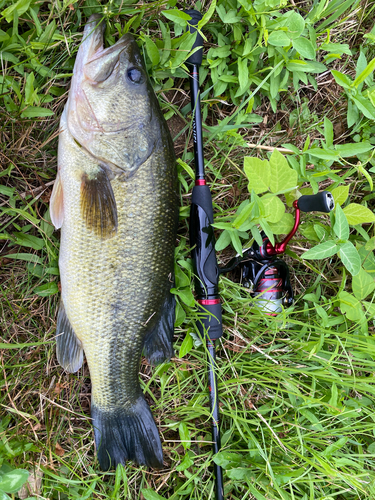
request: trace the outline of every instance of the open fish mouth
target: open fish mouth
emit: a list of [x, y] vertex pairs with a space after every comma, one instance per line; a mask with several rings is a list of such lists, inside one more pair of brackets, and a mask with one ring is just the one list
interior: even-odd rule
[[[101, 87], [107, 83], [111, 83], [110, 76], [118, 74], [121, 56], [129, 45], [135, 41], [131, 34], [126, 34], [112, 46], [104, 48], [104, 38], [105, 24], [99, 14], [93, 14], [85, 28], [82, 42], [78, 52], [73, 72], [74, 74], [71, 84], [71, 91], [68, 106], [68, 114], [67, 119], [68, 127], [74, 138], [81, 144], [85, 142], [78, 137], [77, 130], [81, 130], [90, 135], [94, 133], [113, 134], [124, 131], [133, 125], [124, 123], [124, 116], [119, 117], [118, 123], [104, 123], [98, 116], [98, 102], [94, 103], [87, 95], [88, 87]], [[128, 56], [124, 55], [124, 60]]]

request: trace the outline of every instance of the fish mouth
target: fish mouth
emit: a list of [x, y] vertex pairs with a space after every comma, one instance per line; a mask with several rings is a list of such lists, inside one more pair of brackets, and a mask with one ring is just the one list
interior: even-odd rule
[[[94, 83], [98, 83], [106, 79], [118, 64], [120, 56], [125, 49], [134, 39], [129, 33], [123, 35], [114, 45], [104, 48], [104, 38], [105, 24], [102, 17], [97, 14], [93, 14], [89, 19], [84, 31], [84, 40], [82, 44], [88, 44], [86, 53], [86, 57], [82, 59], [81, 63], [85, 77]], [[99, 70], [96, 68], [100, 59], [105, 59], [104, 67]]]
[[[115, 133], [120, 132], [123, 128], [121, 126], [114, 130], [108, 130], [99, 123], [95, 111], [86, 94], [83, 83], [86, 81], [95, 86], [105, 81], [116, 69], [119, 65], [121, 55], [130, 43], [134, 42], [133, 36], [128, 33], [123, 36], [114, 45], [104, 48], [104, 40], [105, 22], [103, 22], [103, 17], [97, 14], [93, 14], [90, 18], [85, 28], [81, 45], [78, 52], [73, 72], [73, 77], [71, 85], [71, 95], [68, 106], [70, 112], [68, 112], [68, 126], [73, 136], [74, 123], [87, 132]], [[91, 118], [87, 117], [91, 114]]]

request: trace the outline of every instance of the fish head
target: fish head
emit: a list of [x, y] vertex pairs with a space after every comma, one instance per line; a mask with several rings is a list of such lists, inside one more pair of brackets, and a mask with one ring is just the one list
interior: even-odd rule
[[98, 16], [91, 16], [84, 32], [84, 38], [77, 55], [67, 107], [67, 127], [78, 145], [84, 148], [102, 164], [106, 165], [115, 173], [124, 172], [130, 176], [151, 154], [163, 128], [161, 125], [164, 121], [141, 57], [138, 46], [132, 35], [126, 34], [113, 46], [104, 49], [103, 42], [104, 25]]

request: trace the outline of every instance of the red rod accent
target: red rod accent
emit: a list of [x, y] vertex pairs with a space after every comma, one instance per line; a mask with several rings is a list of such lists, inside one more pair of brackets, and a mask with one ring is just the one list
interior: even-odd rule
[[206, 185], [206, 180], [204, 179], [198, 179], [195, 181], [195, 185], [198, 186]]
[[296, 211], [295, 214], [295, 221], [294, 226], [292, 230], [281, 243], [276, 243], [274, 247], [268, 240], [266, 247], [266, 254], [269, 256], [281, 254], [285, 252], [287, 245], [292, 238], [296, 232], [300, 223], [300, 209], [298, 208], [297, 199], [293, 204]]
[[206, 299], [198, 300], [198, 303], [201, 305], [210, 305], [219, 304], [220, 302], [220, 298], [216, 298], [218, 299]]

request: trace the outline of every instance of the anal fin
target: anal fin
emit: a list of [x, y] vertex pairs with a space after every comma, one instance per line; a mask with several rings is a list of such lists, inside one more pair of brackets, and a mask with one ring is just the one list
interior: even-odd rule
[[144, 354], [150, 363], [154, 366], [163, 362], [169, 361], [174, 354], [173, 345], [174, 324], [175, 318], [175, 296], [169, 292], [161, 309], [161, 314], [156, 324], [150, 332], [146, 335], [144, 346]]
[[82, 216], [86, 223], [87, 227], [97, 235], [103, 239], [109, 238], [115, 235], [118, 223], [116, 202], [110, 181], [106, 171], [103, 167], [99, 166], [97, 171], [92, 177], [85, 173], [82, 175], [81, 192], [81, 198], [80, 203]]
[[76, 372], [83, 365], [83, 349], [82, 344], [75, 334], [67, 316], [63, 302], [61, 300], [57, 317], [56, 340], [56, 351], [58, 362], [67, 372], [72, 373]]

